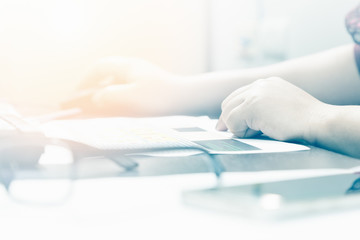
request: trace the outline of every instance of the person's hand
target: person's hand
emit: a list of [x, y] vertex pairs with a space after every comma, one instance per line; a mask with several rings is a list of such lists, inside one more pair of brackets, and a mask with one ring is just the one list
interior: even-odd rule
[[165, 71], [162, 69], [150, 63], [140, 59], [116, 57], [110, 57], [101, 60], [94, 66], [86, 78], [81, 83], [75, 95], [64, 102], [63, 108], [80, 107], [90, 113], [112, 115], [142, 116], [157, 115], [167, 111], [171, 102], [170, 98], [172, 94], [173, 79], [178, 77]]
[[238, 137], [252, 137], [262, 133], [272, 138], [279, 140], [306, 140], [309, 138], [311, 126], [319, 121], [327, 106], [304, 91], [299, 88], [280, 78], [274, 77], [272, 78], [258, 80], [251, 84], [238, 89], [228, 96], [222, 103], [222, 112], [217, 125], [217, 130], [228, 130]]

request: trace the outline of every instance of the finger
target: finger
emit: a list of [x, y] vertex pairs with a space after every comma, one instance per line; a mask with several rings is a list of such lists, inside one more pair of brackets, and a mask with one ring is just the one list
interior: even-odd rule
[[226, 131], [227, 129], [227, 128], [222, 118], [222, 116], [220, 116], [215, 128], [217, 129], [215, 130], [222, 131]]
[[97, 106], [102, 107], [108, 106], [121, 103], [125, 101], [123, 100], [126, 99], [128, 95], [128, 91], [131, 90], [132, 86], [131, 84], [126, 84], [122, 85], [114, 85], [108, 86], [96, 92], [93, 97], [93, 101]]
[[78, 89], [98, 88], [102, 86], [107, 85], [119, 83], [126, 83], [129, 70], [130, 66], [130, 59], [123, 58], [119, 57], [110, 57], [99, 61], [85, 77], [83, 81], [79, 84]]
[[249, 96], [246, 91], [235, 97], [225, 105], [221, 116], [223, 123], [229, 130], [231, 132], [236, 136], [246, 138], [253, 137], [257, 135], [262, 134], [257, 127], [253, 125], [253, 121], [252, 121], [254, 113], [253, 109], [255, 108], [253, 106], [247, 99]]
[[[239, 136], [237, 135], [240, 135], [245, 138], [250, 138], [261, 134], [261, 132], [260, 131], [256, 131], [249, 128], [248, 127], [245, 131], [245, 134], [243, 131], [237, 132], [233, 135]], [[227, 126], [226, 125], [223, 121], [222, 118], [219, 118], [219, 119], [216, 126], [216, 130], [220, 131], [224, 131], [228, 130]]]
[[229, 130], [231, 132], [238, 137], [242, 137], [241, 138], [246, 136], [248, 131], [249, 131], [249, 127], [247, 123], [248, 122], [248, 118], [247, 114], [248, 114], [245, 110], [244, 103], [231, 110], [231, 111], [226, 119], [224, 117], [224, 122], [227, 127]]
[[120, 85], [113, 85], [106, 87], [99, 91], [94, 94], [92, 100], [97, 109], [101, 109], [106, 112], [114, 114], [129, 115], [134, 115], [137, 109], [136, 108], [141, 100], [141, 98], [134, 98], [134, 93], [133, 95], [135, 84], [122, 84]]
[[242, 138], [249, 138], [257, 136], [263, 133], [257, 129], [253, 129], [249, 126], [249, 122], [251, 122], [252, 114], [251, 109], [246, 102], [244, 102], [231, 111], [227, 120], [225, 124], [228, 128], [230, 132], [231, 132], [236, 136]]
[[228, 104], [228, 102], [232, 101], [234, 98], [246, 91], [250, 88], [252, 87], [250, 83], [249, 85], [247, 85], [236, 90], [226, 97], [222, 103], [222, 107]]
[[114, 79], [113, 73], [111, 72], [106, 72], [102, 69], [97, 69], [99, 68], [95, 67], [95, 70], [93, 70], [87, 74], [83, 80], [78, 84], [77, 89], [77, 90], [90, 89], [97, 88], [100, 81], [101, 82], [106, 81], [109, 79]]
[[91, 105], [92, 101], [93, 94], [95, 93], [93, 89], [84, 89], [86, 90], [81, 90], [79, 91], [75, 94], [69, 97], [65, 100], [60, 103], [60, 107], [63, 109], [68, 109], [76, 107], [80, 108], [84, 110], [90, 105]]
[[222, 109], [223, 107], [222, 112], [219, 118], [219, 120], [216, 126], [216, 129], [220, 131], [224, 131], [228, 130], [228, 128], [223, 120], [228, 118], [228, 116], [232, 109], [236, 108], [239, 105], [244, 101], [244, 99], [241, 93], [242, 92], [246, 91], [248, 88], [242, 88], [242, 91], [239, 91], [237, 96], [234, 95], [232, 99], [224, 103], [223, 102]]
[[246, 98], [246, 95], [243, 93], [237, 96], [232, 98], [233, 99], [227, 102], [227, 103], [223, 105], [222, 113], [221, 114], [221, 118], [226, 122], [229, 117], [229, 116], [232, 112], [232, 111], [242, 104], [243, 104]]

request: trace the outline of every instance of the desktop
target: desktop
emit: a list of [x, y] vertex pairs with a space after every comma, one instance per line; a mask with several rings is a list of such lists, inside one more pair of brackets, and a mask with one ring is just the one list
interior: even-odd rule
[[[238, 146], [224, 144], [226, 153], [221, 149], [215, 149], [216, 162], [220, 165], [221, 172], [220, 181], [214, 173], [214, 166], [210, 164], [207, 155], [197, 149], [187, 149], [164, 151], [133, 152], [127, 156], [126, 160], [136, 163], [136, 167], [128, 169], [105, 156], [89, 156], [75, 160], [76, 164], [70, 163], [71, 168], [62, 162], [42, 164], [40, 168], [11, 168], [15, 177], [14, 188], [2, 189], [0, 223], [7, 227], [3, 231], [4, 236], [15, 239], [25, 237], [23, 231], [15, 231], [20, 228], [39, 239], [44, 239], [50, 236], [57, 238], [75, 238], [84, 237], [93, 239], [101, 236], [110, 239], [116, 239], [120, 236], [129, 239], [141, 239], [150, 235], [156, 236], [160, 239], [206, 238], [211, 239], [222, 237], [237, 239], [241, 237], [248, 239], [263, 239], [273, 235], [278, 239], [300, 239], [306, 236], [300, 230], [305, 228], [311, 230], [313, 236], [325, 236], [330, 239], [334, 239], [342, 234], [349, 237], [354, 232], [359, 213], [356, 207], [335, 213], [327, 212], [315, 216], [308, 215], [283, 221], [272, 221], [250, 220], [234, 212], [215, 211], [211, 208], [197, 207], [194, 201], [184, 204], [183, 193], [222, 186], [233, 186], [278, 180], [295, 179], [344, 174], [360, 164], [358, 159], [353, 158], [315, 147], [292, 143], [283, 143], [263, 138], [244, 141]], [[155, 123], [161, 122], [161, 129], [171, 129], [171, 133], [179, 134], [184, 138], [199, 142], [206, 141], [208, 147], [213, 146], [211, 141], [227, 140], [237, 141], [226, 133], [219, 133], [214, 130], [214, 121], [206, 117], [173, 116], [158, 118], [106, 118], [51, 121], [40, 125], [42, 130], [47, 133], [47, 137], [71, 137], [71, 129], [76, 130], [78, 140], [87, 140], [93, 130], [98, 138], [103, 125], [107, 129], [121, 129], [125, 126], [142, 126], [138, 133], [150, 133], [143, 128], [153, 127]], [[106, 131], [102, 138], [113, 141], [114, 131]], [[340, 218], [347, 225], [342, 228], [335, 228]], [[116, 143], [121, 143], [121, 139], [115, 138]], [[332, 226], [332, 232], [324, 226]], [[119, 162], [125, 161], [120, 157]], [[60, 227], [63, 231], [57, 232]]]

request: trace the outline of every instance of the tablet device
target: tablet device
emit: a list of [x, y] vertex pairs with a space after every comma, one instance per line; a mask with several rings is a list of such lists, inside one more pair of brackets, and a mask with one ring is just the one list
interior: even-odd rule
[[265, 182], [254, 184], [224, 187], [217, 187], [208, 189], [185, 191], [183, 194], [183, 199], [186, 204], [199, 207], [239, 214], [246, 217], [265, 218], [278, 218], [291, 217], [331, 211], [358, 208], [360, 209], [360, 174], [339, 174], [337, 175], [325, 176], [270, 182]]

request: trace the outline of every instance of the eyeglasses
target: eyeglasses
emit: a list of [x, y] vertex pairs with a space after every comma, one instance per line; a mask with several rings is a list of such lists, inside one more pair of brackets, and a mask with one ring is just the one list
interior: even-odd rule
[[66, 146], [57, 142], [50, 142], [43, 144], [37, 141], [33, 142], [19, 143], [8, 148], [1, 148], [0, 171], [0, 175], [1, 181], [11, 199], [17, 202], [26, 203], [53, 204], [63, 202], [70, 194], [72, 187], [72, 181], [76, 176], [76, 169], [74, 163], [74, 157], [72, 151]]
[[74, 181], [78, 176], [77, 159], [100, 156], [111, 160], [119, 166], [129, 171], [134, 169], [139, 165], [128, 155], [136, 153], [177, 150], [197, 150], [206, 155], [212, 171], [219, 177], [223, 169], [222, 165], [217, 161], [216, 156], [208, 153], [208, 151], [202, 148], [185, 146], [182, 148], [178, 146], [173, 148], [165, 147], [146, 149], [111, 150], [103, 150], [94, 148], [87, 145], [72, 141], [47, 138], [39, 131], [32, 129], [24, 124], [21, 119], [14, 117], [0, 115], [0, 119], [10, 124], [14, 128], [0, 132], [0, 180], [7, 191], [10, 198], [16, 202], [30, 204], [60, 204], [65, 202], [71, 195]]

